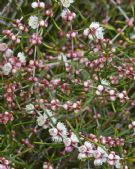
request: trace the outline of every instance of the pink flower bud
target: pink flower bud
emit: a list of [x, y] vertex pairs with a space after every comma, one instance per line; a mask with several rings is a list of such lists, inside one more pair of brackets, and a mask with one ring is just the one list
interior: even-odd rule
[[109, 93], [111, 96], [114, 95], [115, 95], [115, 91], [114, 90], [110, 90]]
[[111, 96], [110, 99], [111, 101], [115, 101], [116, 100], [116, 96]]
[[97, 90], [101, 92], [105, 89], [104, 88], [102, 85], [98, 85], [97, 89], [99, 89]]
[[11, 38], [14, 42], [16, 40], [16, 36], [14, 35], [12, 35]]
[[38, 2], [34, 2], [31, 4], [32, 8], [37, 8], [38, 6]]
[[113, 160], [114, 159], [114, 155], [113, 154], [109, 154], [108, 158], [109, 160]]
[[42, 19], [39, 23], [40, 26], [44, 26], [45, 25], [45, 21], [43, 20]]
[[75, 38], [77, 34], [76, 32], [72, 32], [71, 35], [72, 38]]
[[121, 93], [117, 96], [121, 99], [124, 99], [124, 95], [125, 94]]
[[113, 165], [115, 164], [115, 161], [111, 160], [108, 160], [108, 164]]
[[39, 5], [40, 8], [45, 8], [45, 3], [44, 2], [40, 2]]
[[133, 121], [132, 124], [133, 127], [135, 127], [135, 121]]
[[17, 38], [16, 41], [17, 45], [18, 44], [20, 43], [20, 39]]
[[72, 152], [73, 151], [73, 147], [71, 146], [67, 146], [69, 147], [65, 147], [65, 151], [68, 152]]

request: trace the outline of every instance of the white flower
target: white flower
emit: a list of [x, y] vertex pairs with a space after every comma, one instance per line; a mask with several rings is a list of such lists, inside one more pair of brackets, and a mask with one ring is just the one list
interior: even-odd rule
[[19, 52], [17, 56], [19, 59], [19, 61], [23, 63], [26, 62], [26, 57], [23, 52]]
[[88, 150], [92, 150], [94, 146], [92, 145], [94, 144], [89, 143], [91, 142], [85, 141], [84, 145], [86, 146]]
[[63, 141], [66, 147], [71, 146], [72, 142], [70, 138], [65, 138]]
[[85, 35], [83, 36], [88, 36], [90, 32], [89, 28], [86, 28], [83, 33]]
[[49, 129], [49, 131], [50, 135], [54, 137], [58, 135], [58, 130], [56, 128], [53, 128]]
[[56, 124], [56, 120], [57, 121], [55, 117], [53, 117], [53, 113], [49, 110], [47, 109], [46, 108], [45, 113], [47, 116], [47, 117], [50, 121], [50, 123]]
[[3, 74], [5, 75], [9, 75], [9, 73], [10, 73], [12, 69], [12, 65], [9, 63], [8, 63], [4, 64], [4, 66], [2, 68]]
[[67, 16], [68, 9], [64, 9], [61, 14], [61, 16], [63, 19], [66, 15]]
[[99, 147], [97, 149], [102, 155], [103, 156], [107, 158], [108, 156], [107, 152], [103, 149], [103, 148]]
[[115, 167], [117, 168], [121, 168], [120, 157], [117, 155], [115, 155]]
[[48, 130], [50, 131], [49, 132], [52, 137], [52, 140], [56, 142], [62, 142], [62, 138], [59, 134], [59, 130], [58, 132], [57, 128], [52, 128]]
[[64, 138], [64, 140], [63, 141], [66, 147], [73, 145], [78, 145], [76, 144], [80, 142], [79, 141], [76, 135], [72, 132], [70, 137]]
[[84, 153], [79, 153], [78, 155], [78, 159], [84, 161], [85, 161], [85, 160], [87, 157], [88, 156]]
[[25, 108], [27, 113], [29, 114], [33, 114], [33, 112], [35, 108], [33, 104], [29, 104], [25, 106], [27, 107]]
[[119, 169], [120, 167], [121, 169], [121, 163], [118, 161], [115, 162], [115, 167]]
[[101, 154], [102, 162], [106, 162], [108, 157], [108, 155], [106, 151], [100, 147], [97, 148], [97, 149]]
[[52, 140], [56, 142], [62, 142], [63, 138], [65, 138], [63, 139], [67, 138], [67, 130], [64, 124], [60, 122], [58, 122], [55, 129], [54, 127], [50, 129], [49, 128], [49, 132], [52, 137]]
[[89, 27], [91, 29], [98, 29], [100, 26], [101, 25], [97, 22], [92, 22]]
[[33, 29], [37, 29], [39, 26], [39, 21], [37, 16], [30, 16], [29, 19], [29, 23], [28, 21], [29, 26]]
[[38, 126], [40, 126], [44, 128], [44, 129], [48, 128], [48, 125], [46, 124], [47, 118], [45, 112], [42, 116], [42, 114], [40, 114], [37, 119]]
[[71, 4], [72, 2], [73, 4], [74, 0], [60, 0], [63, 6], [64, 7], [69, 8]]
[[43, 126], [45, 124], [47, 117], [46, 119], [46, 114], [42, 114], [44, 115], [40, 114], [37, 119], [37, 122], [39, 126]]
[[93, 157], [94, 152], [93, 147], [93, 146], [90, 142], [86, 141], [85, 141], [84, 145], [80, 146], [78, 149], [79, 153], [78, 158], [82, 160], [82, 158], [86, 158]]
[[62, 142], [62, 137], [58, 136], [56, 136], [52, 137], [52, 139], [53, 141], [58, 143]]
[[80, 153], [86, 153], [87, 151], [87, 147], [85, 145], [81, 145], [83, 146], [80, 146], [78, 150], [79, 150]]
[[67, 58], [66, 55], [62, 54], [58, 55], [58, 60], [61, 60], [65, 62], [66, 63], [67, 62]]
[[68, 9], [64, 9], [61, 14], [61, 17], [64, 18], [68, 15], [67, 14], [71, 13], [70, 12], [70, 10]]
[[53, 116], [52, 118], [53, 115], [51, 111], [47, 109], [43, 114], [39, 114], [39, 115], [37, 119], [38, 126], [40, 126], [44, 128], [45, 129], [49, 127], [49, 124], [53, 123], [54, 125], [56, 122], [56, 120]]
[[79, 152], [78, 159], [83, 160], [87, 159], [85, 158], [93, 157], [94, 152], [93, 147], [94, 147], [93, 144], [89, 143], [91, 142], [85, 141], [84, 145], [80, 146], [78, 149]]
[[103, 29], [104, 28], [100, 27], [96, 30], [95, 35], [97, 39], [103, 39], [104, 38], [103, 34], [104, 36]]
[[74, 142], [75, 144], [80, 142], [79, 141], [79, 140], [77, 136], [72, 132], [71, 136], [70, 137], [70, 138], [73, 144]]
[[102, 85], [110, 86], [110, 84], [106, 79], [102, 79], [101, 82]]
[[88, 36], [90, 37], [88, 38], [93, 39], [93, 35], [94, 36], [98, 39], [103, 39], [103, 34], [104, 36], [103, 29], [98, 22], [92, 22], [90, 26], [89, 27], [92, 33], [93, 34]]
[[121, 163], [120, 162], [121, 158], [117, 155], [116, 156], [115, 152], [111, 152], [108, 156], [108, 162], [107, 160], [108, 164], [112, 165], [110, 166], [115, 166], [117, 168], [121, 168]]
[[[87, 154], [89, 151], [90, 153], [93, 152], [92, 150], [93, 150], [93, 147], [94, 147], [90, 142], [87, 141], [85, 141], [84, 145], [80, 147], [82, 151], [79, 151], [84, 153], [84, 149], [86, 149], [87, 152]], [[91, 152], [90, 151], [91, 151]]]
[[58, 122], [57, 127], [57, 128], [61, 134], [61, 135], [66, 136], [67, 134], [67, 130], [64, 124], [60, 122]]
[[92, 22], [89, 27], [90, 28], [86, 28], [83, 33], [84, 35], [89, 37], [89, 39], [93, 40], [95, 38], [99, 39], [103, 39], [104, 37], [103, 38], [104, 32], [103, 33], [104, 30], [103, 29], [98, 22]]
[[94, 158], [95, 156], [94, 164], [95, 166], [99, 166], [106, 162], [107, 160], [108, 155], [105, 150], [104, 150], [100, 147], [98, 147], [97, 150], [94, 151]]
[[94, 165], [97, 166], [99, 166], [103, 164], [103, 162], [101, 158], [97, 159], [94, 160]]

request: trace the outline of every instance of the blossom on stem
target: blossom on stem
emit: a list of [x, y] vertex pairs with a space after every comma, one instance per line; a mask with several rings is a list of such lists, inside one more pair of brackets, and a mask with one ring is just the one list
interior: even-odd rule
[[105, 150], [104, 150], [100, 147], [98, 147], [97, 150], [94, 151], [94, 159], [95, 157], [94, 164], [95, 166], [99, 166], [106, 162], [107, 160], [108, 155]]
[[33, 114], [35, 108], [33, 104], [29, 104], [25, 106], [27, 107], [25, 108], [27, 113], [29, 114]]
[[118, 155], [117, 156], [113, 150], [108, 156], [108, 161], [107, 161], [109, 165], [114, 166], [117, 168], [121, 168], [120, 157]]
[[74, 1], [75, 0], [60, 0], [63, 6], [64, 7], [69, 8], [70, 6]]
[[51, 123], [56, 124], [56, 120], [53, 116], [52, 118], [53, 114], [50, 110], [46, 109], [44, 113], [42, 114], [40, 113], [37, 119], [38, 126], [40, 126], [44, 128], [44, 129], [48, 128]]
[[68, 135], [68, 137], [63, 139], [63, 140], [65, 147], [65, 151], [67, 152], [71, 152], [73, 150], [73, 146], [77, 146], [77, 145], [79, 142], [79, 140], [77, 136], [72, 132], [71, 133], [69, 137]]
[[86, 28], [83, 33], [85, 35], [83, 36], [88, 36], [89, 39], [92, 40], [95, 38], [99, 39], [103, 39], [104, 37], [104, 31], [103, 33], [104, 30], [103, 29], [98, 22], [92, 22], [89, 27], [90, 28]]
[[63, 123], [59, 122], [58, 122], [56, 126], [57, 127], [54, 127], [50, 129], [49, 130], [50, 135], [52, 136], [52, 140], [56, 142], [62, 142], [63, 138], [66, 138], [67, 134], [67, 129]]
[[93, 144], [89, 143], [91, 142], [85, 141], [84, 145], [80, 146], [78, 149], [79, 150], [78, 159], [82, 160], [83, 162], [86, 158], [93, 157], [94, 153], [93, 146]]
[[30, 16], [29, 19], [28, 25], [33, 29], [37, 29], [39, 26], [39, 21], [37, 16]]
[[26, 61], [26, 57], [23, 52], [19, 52], [17, 56], [18, 57], [20, 62], [23, 63], [27, 62]]

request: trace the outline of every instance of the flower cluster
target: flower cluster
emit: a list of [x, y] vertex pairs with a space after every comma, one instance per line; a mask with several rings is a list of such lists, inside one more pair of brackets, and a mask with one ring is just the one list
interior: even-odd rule
[[12, 114], [12, 112], [6, 112], [2, 114], [0, 114], [0, 123], [3, 124], [7, 124], [9, 122], [14, 120], [14, 118]]
[[120, 163], [120, 157], [119, 156], [114, 153], [116, 152], [111, 152], [108, 157], [108, 163], [112, 166], [116, 165], [115, 166], [116, 168], [120, 168], [121, 164]]
[[61, 14], [61, 18], [62, 17], [64, 21], [71, 21], [76, 18], [76, 14], [73, 12], [72, 12], [68, 9], [64, 9]]
[[52, 124], [56, 124], [56, 121], [55, 117], [52, 116], [54, 116], [50, 110], [46, 109], [44, 113], [43, 114], [39, 113], [39, 115], [37, 119], [38, 126], [43, 127], [45, 129], [49, 127], [50, 122], [49, 121], [53, 122], [52, 123]]
[[28, 30], [27, 26], [22, 23], [21, 24], [21, 20], [17, 19], [15, 21], [14, 19], [13, 26], [17, 28], [21, 31], [26, 32], [28, 32]]
[[84, 36], [85, 36], [92, 40], [95, 39], [101, 39], [101, 41], [104, 37], [104, 34], [103, 29], [100, 25], [100, 24], [96, 22], [92, 22], [89, 27], [90, 28], [85, 29], [84, 32]]
[[18, 44], [20, 43], [20, 37], [19, 39], [18, 35], [14, 34], [11, 30], [3, 30], [3, 32], [2, 33], [14, 42]]
[[[71, 132], [69, 132], [64, 124], [60, 122], [59, 121], [56, 125], [56, 127], [53, 127], [49, 129], [49, 132], [51, 136], [53, 141], [58, 142], [58, 143], [63, 142], [65, 146], [65, 152], [69, 152], [68, 153], [73, 151], [73, 148], [77, 148], [79, 153], [78, 155], [78, 159], [85, 161], [87, 158], [93, 157], [95, 158], [94, 163], [95, 166], [99, 166], [107, 162], [108, 164], [116, 166], [116, 168], [120, 168], [120, 157], [113, 152], [112, 152], [108, 155], [107, 151], [98, 146], [96, 149], [96, 145], [88, 141], [86, 141], [85, 140], [84, 145], [78, 146], [79, 143], [81, 138], [78, 138], [78, 137], [75, 133]], [[48, 110], [46, 110], [46, 114], [40, 115], [37, 119], [38, 125], [43, 127], [45, 129], [52, 126], [54, 124], [54, 120], [50, 117], [52, 116], [52, 113]], [[50, 120], [50, 121], [47, 126], [47, 116], [49, 118], [48, 121]], [[112, 156], [113, 154], [113, 158]], [[56, 121], [55, 122], [56, 124]]]
[[50, 129], [49, 130], [50, 135], [52, 136], [52, 140], [56, 142], [62, 142], [63, 138], [66, 138], [67, 132], [67, 130], [64, 124], [60, 122], [58, 122], [56, 126], [57, 127], [54, 127]]

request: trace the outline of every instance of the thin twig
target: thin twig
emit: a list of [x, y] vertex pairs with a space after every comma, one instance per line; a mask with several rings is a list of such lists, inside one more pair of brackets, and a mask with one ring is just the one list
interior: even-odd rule
[[116, 7], [125, 18], [126, 19], [128, 20], [129, 18], [125, 12], [121, 7], [119, 4], [118, 6], [114, 0], [111, 0], [111, 1]]

